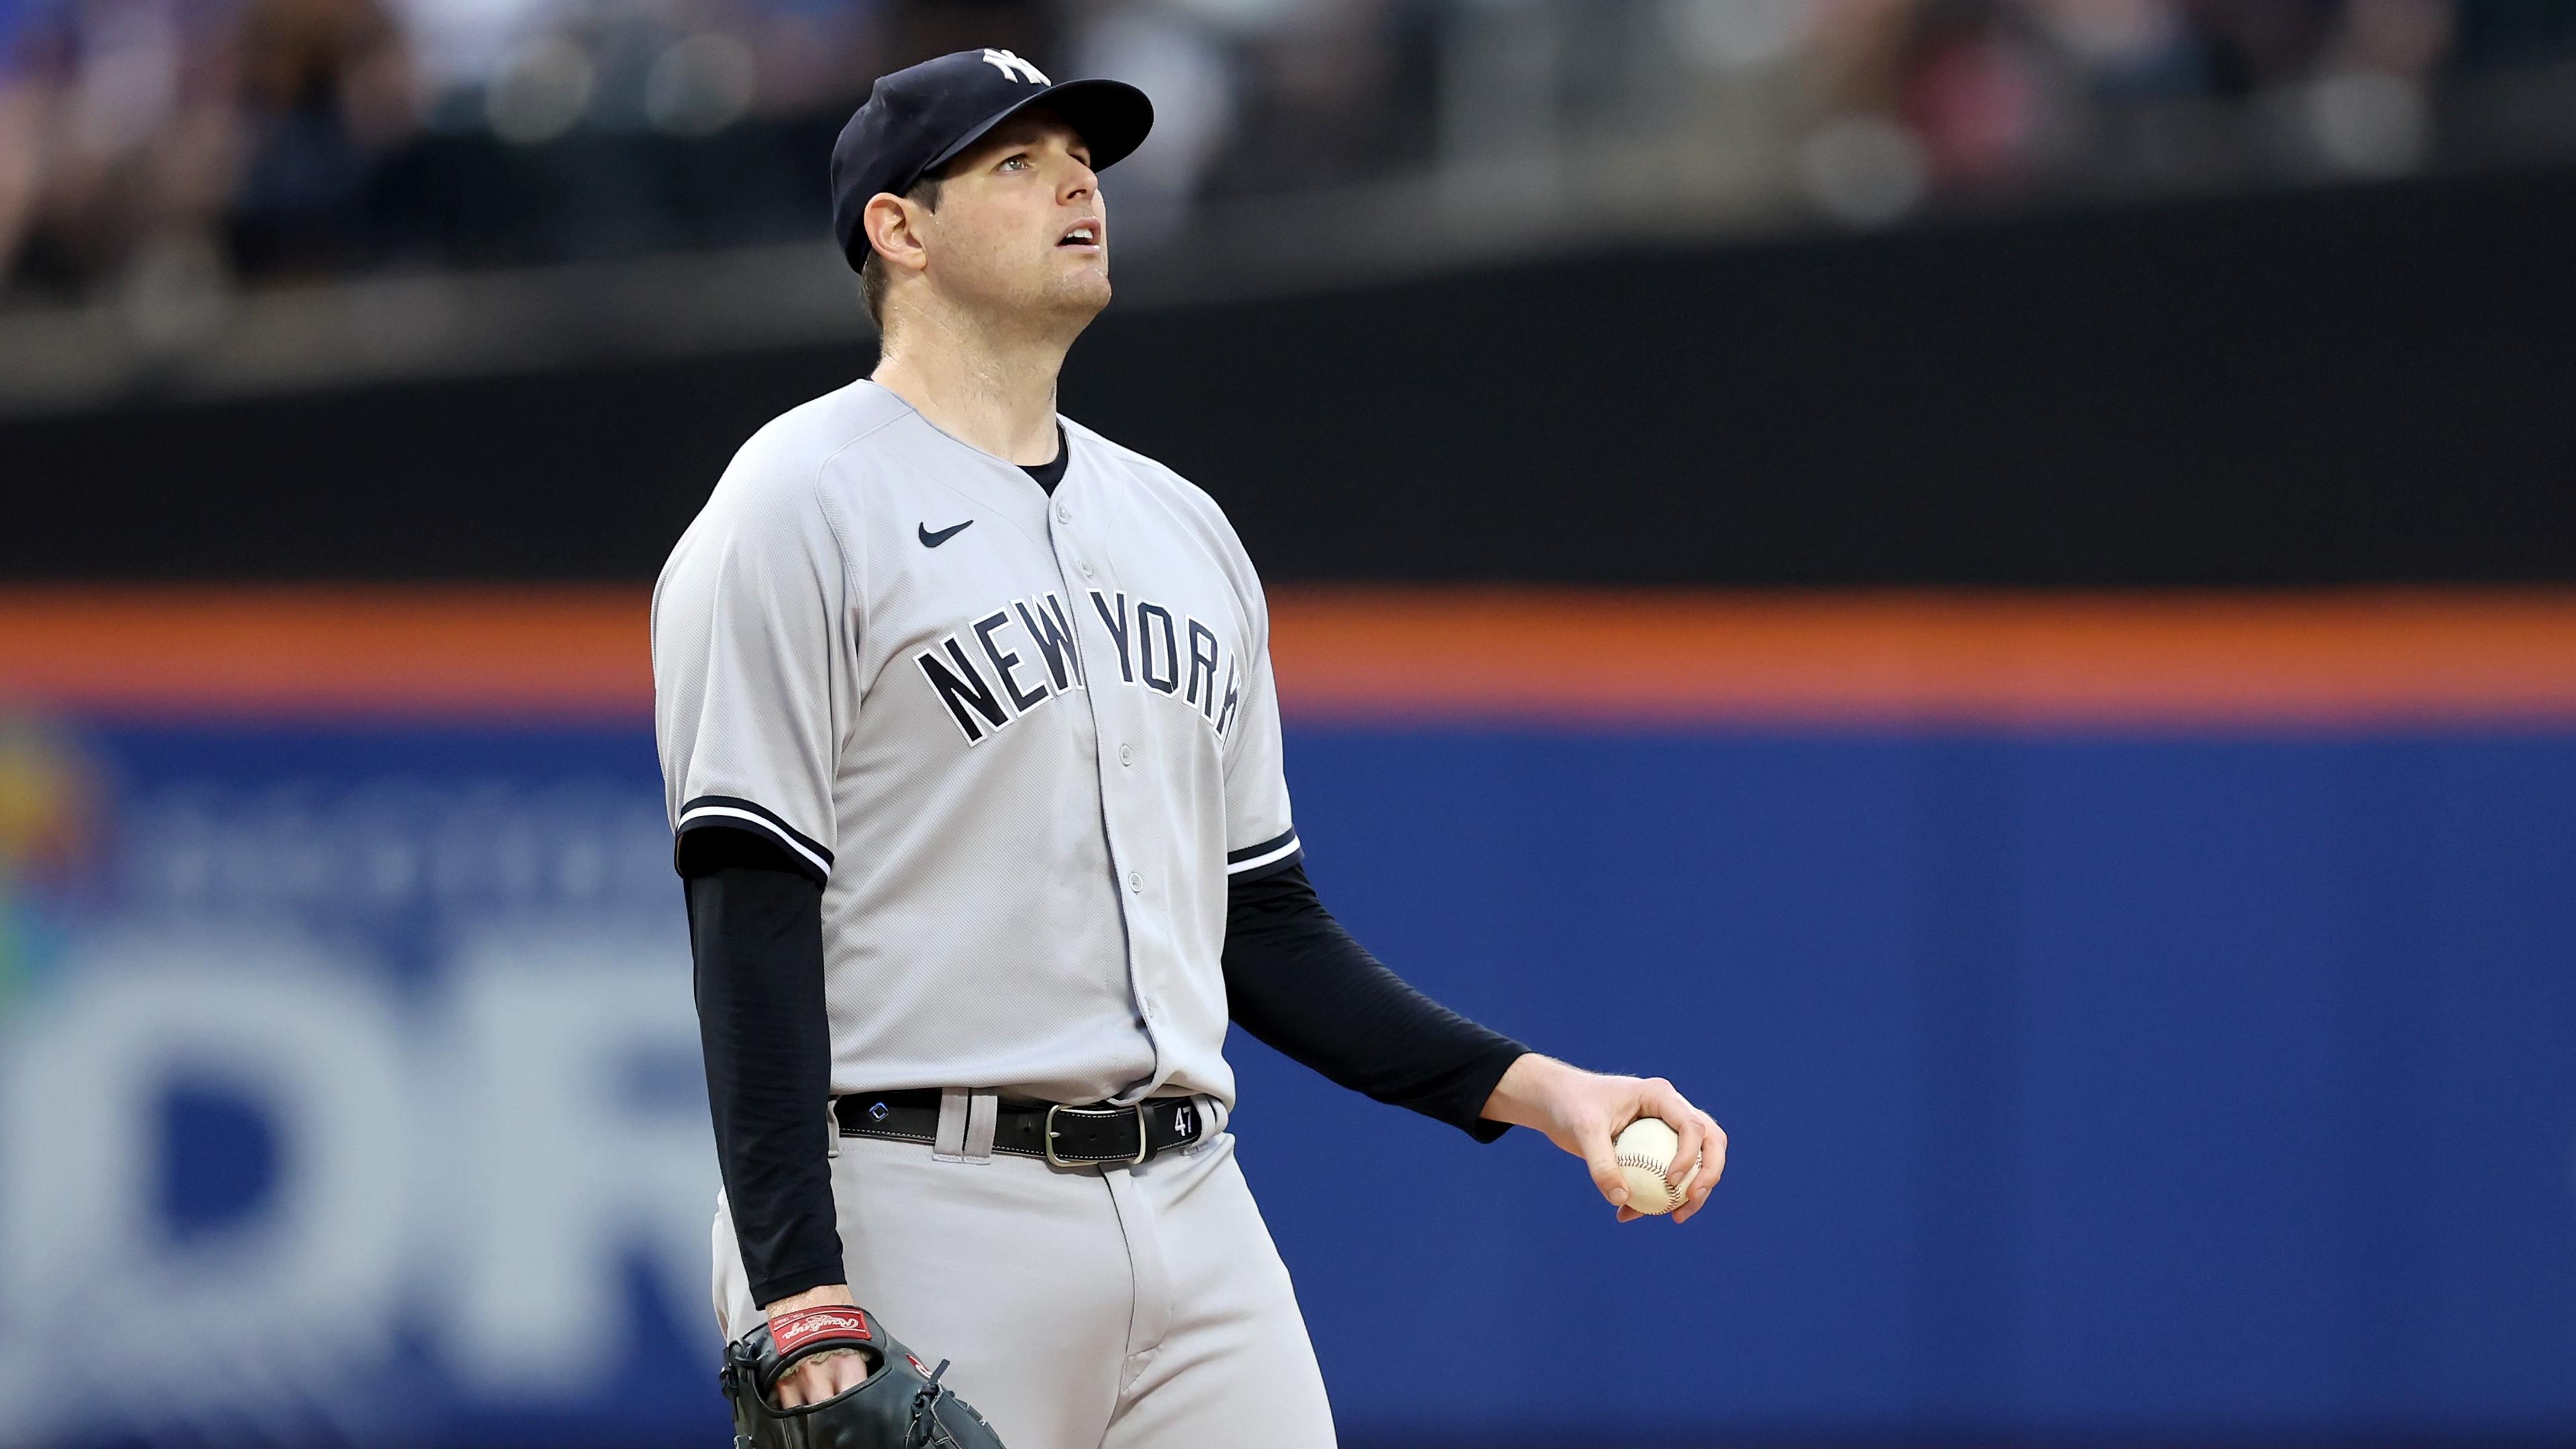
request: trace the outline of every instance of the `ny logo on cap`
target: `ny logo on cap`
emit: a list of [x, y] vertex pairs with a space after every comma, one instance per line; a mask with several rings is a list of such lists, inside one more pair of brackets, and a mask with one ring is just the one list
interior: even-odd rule
[[1048, 77], [1031, 63], [1006, 49], [1000, 50], [985, 48], [980, 58], [986, 63], [993, 65], [1006, 77], [1020, 79], [1029, 83], [1043, 86], [1052, 84]]

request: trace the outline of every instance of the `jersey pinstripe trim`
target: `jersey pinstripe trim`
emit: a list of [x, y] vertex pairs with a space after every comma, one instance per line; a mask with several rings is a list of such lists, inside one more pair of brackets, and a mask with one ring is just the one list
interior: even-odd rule
[[675, 834], [685, 834], [693, 829], [714, 826], [734, 828], [751, 827], [775, 839], [810, 870], [819, 883], [828, 879], [833, 859], [832, 852], [788, 824], [774, 812], [750, 800], [728, 796], [704, 795], [687, 802], [679, 813]]
[[1301, 847], [1294, 827], [1269, 840], [1229, 852], [1227, 856], [1227, 874], [1230, 879], [1242, 877], [1248, 872], [1263, 871], [1270, 867], [1282, 868], [1300, 854]]

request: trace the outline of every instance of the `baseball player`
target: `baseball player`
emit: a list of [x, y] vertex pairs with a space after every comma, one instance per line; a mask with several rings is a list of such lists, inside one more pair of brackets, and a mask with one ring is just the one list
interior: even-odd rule
[[[883, 77], [838, 139], [831, 165], [835, 229], [883, 339], [873, 375], [788, 411], [744, 445], [664, 568], [652, 605], [657, 735], [685, 889], [722, 1190], [714, 1228], [716, 1314], [727, 1337], [854, 1301], [896, 1325], [1014, 1449], [1320, 1449], [1335, 1442], [1324, 1386], [1285, 1270], [1235, 1160], [1228, 1020], [1337, 1082], [1492, 1141], [1518, 1123], [1585, 1161], [1596, 1188], [1630, 1221], [1613, 1135], [1644, 1115], [1678, 1130], [1670, 1182], [1704, 1160], [1674, 1217], [1696, 1213], [1723, 1169], [1724, 1133], [1665, 1080], [1586, 1073], [1459, 1017], [1411, 990], [1338, 927], [1308, 882], [1285, 781], [1265, 601], [1256, 573], [1218, 506], [1184, 478], [1056, 413], [1056, 376], [1070, 344], [1109, 300], [1109, 222], [1098, 175], [1137, 148], [1152, 122], [1146, 96], [1112, 80], [1058, 83], [1007, 50], [956, 53]], [[781, 1407], [813, 1406], [856, 1389], [884, 1365], [863, 1352], [797, 1360], [776, 1382]]]

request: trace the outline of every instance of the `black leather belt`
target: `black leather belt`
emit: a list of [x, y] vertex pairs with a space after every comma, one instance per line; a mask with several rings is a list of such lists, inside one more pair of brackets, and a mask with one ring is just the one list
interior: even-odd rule
[[[1059, 1166], [1140, 1164], [1168, 1150], [1198, 1141], [1209, 1129], [1205, 1107], [1196, 1097], [1163, 1097], [1130, 1106], [997, 1102], [993, 1151], [1042, 1159]], [[878, 1094], [845, 1095], [834, 1100], [834, 1111], [842, 1134], [934, 1144], [943, 1093], [935, 1087]]]

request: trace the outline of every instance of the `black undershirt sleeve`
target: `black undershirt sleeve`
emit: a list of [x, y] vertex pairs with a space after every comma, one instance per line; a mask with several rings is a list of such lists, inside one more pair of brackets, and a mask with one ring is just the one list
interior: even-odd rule
[[821, 887], [774, 845], [745, 831], [717, 828], [684, 834], [678, 861], [686, 890], [697, 1005], [720, 1171], [754, 1302], [763, 1305], [805, 1290], [846, 1280], [828, 1164], [829, 1043], [821, 933]]
[[1528, 1048], [1458, 1015], [1421, 994], [1372, 956], [1327, 912], [1301, 864], [1230, 886], [1223, 966], [1232, 1017], [1256, 1038], [1341, 1085], [1457, 1127], [1483, 1143], [1508, 1132], [1508, 1124], [1481, 1118], [1481, 1109], [1506, 1070]]

